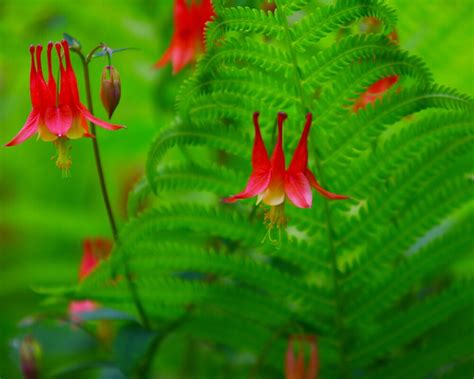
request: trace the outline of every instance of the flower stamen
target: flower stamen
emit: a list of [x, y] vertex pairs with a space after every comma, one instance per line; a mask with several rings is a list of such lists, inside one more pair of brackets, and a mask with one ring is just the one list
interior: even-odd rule
[[72, 164], [70, 152], [71, 152], [71, 147], [68, 142], [69, 142], [68, 138], [61, 137], [52, 142], [56, 147], [57, 151], [56, 160], [56, 165], [62, 172], [62, 176], [65, 178], [70, 177], [70, 169]]
[[[262, 241], [262, 244], [267, 238], [274, 245], [279, 246], [281, 243], [281, 238], [282, 232], [286, 227], [287, 223], [287, 219], [284, 212], [284, 203], [278, 205], [269, 207], [265, 209], [264, 218], [264, 223], [267, 229], [267, 232]], [[272, 236], [272, 233], [275, 228], [278, 230], [278, 239], [274, 239]]]

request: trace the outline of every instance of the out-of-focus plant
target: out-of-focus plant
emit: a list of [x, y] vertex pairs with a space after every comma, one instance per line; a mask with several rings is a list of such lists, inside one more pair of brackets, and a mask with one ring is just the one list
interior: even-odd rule
[[[172, 62], [175, 73], [191, 60], [202, 40], [197, 30], [205, 29], [205, 53], [201, 55], [191, 76], [183, 83], [177, 102], [177, 116], [172, 124], [162, 129], [150, 147], [145, 176], [130, 194], [128, 209], [132, 219], [120, 229], [113, 216], [96, 139], [92, 139], [103, 197], [115, 242], [113, 254], [76, 285], [40, 290], [50, 295], [50, 303], [87, 300], [103, 305], [75, 324], [97, 341], [100, 333], [88, 329], [88, 321], [115, 320], [118, 330], [110, 351], [101, 351], [81, 365], [49, 369], [49, 373], [64, 375], [96, 367], [114, 369], [116, 375], [144, 378], [163, 373], [173, 377], [279, 378], [285, 373], [288, 378], [437, 378], [469, 372], [472, 362], [472, 281], [461, 280], [448, 267], [454, 257], [467, 258], [472, 246], [472, 195], [473, 99], [435, 83], [423, 60], [406, 52], [398, 43], [395, 12], [380, 0], [343, 0], [332, 2], [298, 0], [252, 1], [253, 8], [242, 6], [243, 0], [215, 1], [213, 11], [185, 26], [182, 22], [210, 2], [175, 2], [175, 30], [170, 48], [159, 63]], [[262, 209], [246, 201], [227, 206], [221, 199], [245, 183], [252, 154], [250, 119], [258, 110], [263, 121], [255, 140], [276, 140], [278, 163], [259, 149], [252, 159], [254, 170], [245, 192], [229, 199], [243, 199], [257, 194], [287, 214], [279, 225], [284, 232], [278, 246], [260, 240], [266, 234]], [[83, 62], [89, 112], [92, 104], [88, 66], [101, 44], [85, 56], [74, 39], [68, 43]], [[298, 145], [295, 164], [285, 171], [283, 150]], [[110, 81], [110, 96], [101, 96], [110, 117], [118, 88]], [[329, 202], [334, 196], [321, 188], [352, 196], [344, 201]], [[273, 175], [278, 176], [278, 202], [271, 201]], [[304, 366], [305, 348], [294, 351], [297, 344], [310, 346], [308, 365]], [[326, 196], [312, 202], [310, 184]], [[141, 207], [152, 194], [158, 199], [150, 210]], [[281, 129], [287, 113], [288, 119], [283, 142]], [[298, 142], [304, 117], [308, 114], [303, 135]], [[298, 207], [285, 206], [286, 196]], [[212, 12], [214, 21], [206, 24]]]

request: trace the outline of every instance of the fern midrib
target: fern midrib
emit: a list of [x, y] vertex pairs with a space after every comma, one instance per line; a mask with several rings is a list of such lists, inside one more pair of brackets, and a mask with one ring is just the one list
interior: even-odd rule
[[[326, 215], [328, 243], [331, 257], [331, 264], [334, 293], [334, 303], [336, 310], [335, 315], [336, 319], [335, 322], [340, 343], [339, 348], [340, 367], [339, 368], [340, 378], [344, 378], [348, 377], [348, 369], [347, 364], [345, 336], [343, 320], [343, 315], [341, 297], [341, 289], [339, 284], [339, 280], [337, 272], [337, 258], [332, 233], [332, 221], [328, 201], [324, 197], [325, 217]], [[276, 9], [282, 9], [277, 20], [282, 24], [285, 31], [285, 39], [286, 47], [290, 55], [293, 68], [295, 83], [300, 98], [301, 106], [304, 112], [311, 112], [304, 90], [296, 53], [294, 48], [287, 17], [284, 11], [280, 0], [275, 0]], [[322, 178], [322, 171], [317, 158], [316, 164], [319, 177]]]

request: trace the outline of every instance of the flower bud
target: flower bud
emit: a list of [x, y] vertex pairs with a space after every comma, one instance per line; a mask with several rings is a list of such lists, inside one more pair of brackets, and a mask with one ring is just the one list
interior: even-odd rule
[[22, 341], [20, 347], [20, 360], [21, 368], [24, 378], [29, 379], [35, 379], [39, 378], [40, 370], [41, 351], [41, 347], [37, 341], [31, 336], [26, 336]]
[[[290, 336], [289, 339], [285, 362], [285, 369], [286, 379], [317, 379], [319, 371], [319, 361], [316, 337], [311, 335], [297, 335], [295, 336]], [[307, 350], [309, 350], [309, 358], [305, 364], [305, 358]], [[299, 345], [295, 349], [295, 342]]]
[[119, 74], [117, 70], [113, 66], [105, 66], [102, 72], [101, 80], [100, 95], [102, 103], [108, 114], [109, 119], [111, 118], [114, 111], [118, 105], [120, 100], [121, 94], [121, 86]]

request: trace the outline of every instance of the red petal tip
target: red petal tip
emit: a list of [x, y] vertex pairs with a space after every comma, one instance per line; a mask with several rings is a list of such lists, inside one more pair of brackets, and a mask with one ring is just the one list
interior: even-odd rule
[[254, 112], [253, 117], [253, 122], [255, 126], [258, 126], [259, 112]]
[[306, 118], [307, 121], [312, 121], [312, 113], [308, 112], [310, 113], [307, 113]]
[[278, 115], [278, 120], [281, 121], [279, 120], [283, 121], [287, 119], [288, 117], [286, 113], [284, 112], [279, 112]]
[[233, 196], [232, 197], [222, 198], [221, 201], [222, 203], [227, 204], [234, 203], [236, 200]]
[[35, 46], [34, 45], [30, 45], [29, 48], [30, 53], [33, 53], [35, 49]]
[[326, 195], [322, 195], [331, 200], [343, 200], [352, 199], [348, 196], [342, 195], [338, 195], [334, 194], [330, 196]]

